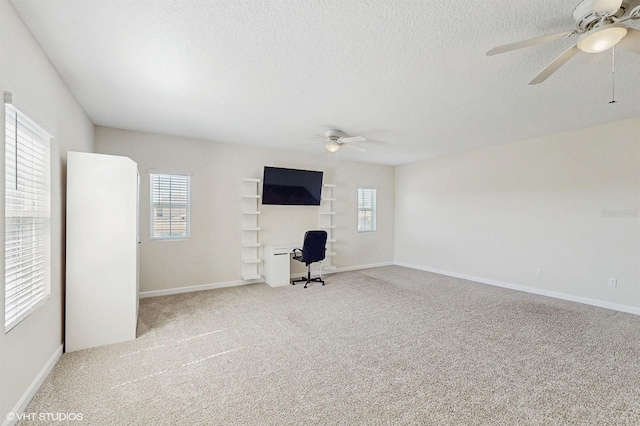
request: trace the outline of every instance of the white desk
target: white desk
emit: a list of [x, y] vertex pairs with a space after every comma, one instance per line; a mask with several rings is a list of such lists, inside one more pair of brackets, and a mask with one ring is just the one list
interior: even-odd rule
[[295, 248], [300, 248], [302, 244], [279, 244], [275, 245], [265, 245], [263, 254], [264, 264], [264, 274], [265, 282], [272, 287], [288, 285], [290, 284], [290, 268], [291, 254]]

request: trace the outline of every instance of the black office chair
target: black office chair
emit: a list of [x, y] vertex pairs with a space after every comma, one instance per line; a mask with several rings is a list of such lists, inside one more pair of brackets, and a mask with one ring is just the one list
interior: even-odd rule
[[311, 263], [319, 262], [325, 259], [326, 244], [327, 238], [327, 232], [323, 230], [312, 230], [305, 233], [302, 249], [298, 248], [294, 249], [294, 254], [293, 259], [306, 264], [307, 268], [307, 277], [292, 281], [292, 286], [297, 282], [305, 281], [305, 289], [310, 282], [320, 282], [325, 286], [321, 273], [319, 277], [311, 279], [310, 267]]

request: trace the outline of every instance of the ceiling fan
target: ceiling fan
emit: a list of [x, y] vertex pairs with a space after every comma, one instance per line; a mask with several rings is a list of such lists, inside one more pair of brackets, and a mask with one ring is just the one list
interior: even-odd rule
[[[348, 136], [341, 131], [335, 129], [325, 130], [324, 135], [318, 135], [316, 136], [321, 137], [325, 140], [316, 143], [323, 143], [327, 152], [337, 152], [342, 146], [362, 152], [366, 152], [368, 149], [352, 144], [355, 142], [365, 142], [367, 139], [361, 136]], [[310, 145], [308, 144], [296, 144], [299, 145]], [[315, 144], [315, 142], [310, 144]]]
[[587, 53], [597, 53], [605, 51], [617, 45], [622, 48], [640, 54], [640, 31], [629, 27], [621, 22], [631, 20], [640, 19], [640, 0], [585, 0], [576, 7], [573, 13], [573, 17], [575, 21], [575, 30], [530, 39], [493, 48], [485, 53], [490, 56], [570, 37], [574, 35], [579, 35], [577, 43], [565, 51], [528, 83], [532, 85], [542, 83], [570, 59], [580, 51]]

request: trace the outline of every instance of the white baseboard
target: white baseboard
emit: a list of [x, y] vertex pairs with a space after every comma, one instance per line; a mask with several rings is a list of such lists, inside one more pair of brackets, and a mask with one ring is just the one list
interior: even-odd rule
[[575, 302], [632, 314], [640, 315], [640, 308], [632, 306], [619, 304], [615, 303], [568, 294], [541, 289], [537, 288], [509, 283], [490, 279], [462, 274], [448, 271], [400, 262], [394, 262], [394, 265], [415, 269], [452, 277], [459, 278], [484, 284], [506, 288], [519, 291]]
[[[164, 296], [192, 292], [245, 285], [264, 282], [263, 278], [254, 280], [241, 280], [208, 284], [159, 290], [146, 291], [138, 293], [140, 298], [144, 298]], [[337, 268], [330, 271], [323, 271], [323, 275], [326, 275], [338, 272], [344, 272], [364, 269], [368, 269], [377, 267], [394, 265], [394, 262], [384, 262], [380, 263]]]
[[192, 286], [173, 288], [168, 289], [147, 291], [138, 293], [140, 298], [145, 298], [162, 296], [193, 292], [215, 289], [229, 287], [239, 286], [263, 282], [265, 281], [261, 279], [257, 279], [255, 280], [241, 280], [225, 282], [207, 284]]
[[340, 272], [345, 272], [358, 270], [367, 269], [386, 266], [392, 266], [396, 264], [392, 261], [388, 261], [390, 262], [383, 262], [379, 263], [362, 265], [336, 268], [336, 269], [332, 271], [328, 271], [331, 273]]
[[[17, 415], [23, 413], [32, 399], [40, 388], [44, 381], [48, 376], [60, 358], [63, 352], [63, 345], [60, 345], [54, 352], [19, 400], [13, 408], [11, 412], [13, 416], [7, 415], [10, 413], [5, 413], [4, 419], [3, 426], [12, 426], [18, 423], [18, 419]], [[13, 418], [9, 421], [9, 417]]]

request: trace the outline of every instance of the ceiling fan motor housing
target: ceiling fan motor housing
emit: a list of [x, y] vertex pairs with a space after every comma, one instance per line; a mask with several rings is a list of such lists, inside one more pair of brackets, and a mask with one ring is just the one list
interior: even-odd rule
[[325, 131], [324, 135], [326, 137], [325, 138], [335, 141], [344, 135], [343, 134], [341, 131], [333, 129], [332, 129]]
[[637, 3], [639, 3], [638, 0], [629, 0], [623, 1], [619, 9], [614, 13], [609, 14], [607, 18], [603, 21], [603, 16], [594, 12], [594, 0], [583, 0], [575, 9], [573, 13], [573, 17], [576, 23], [576, 28], [580, 33], [588, 31], [598, 25], [612, 23], [611, 18], [619, 19], [624, 15], [629, 8]]

